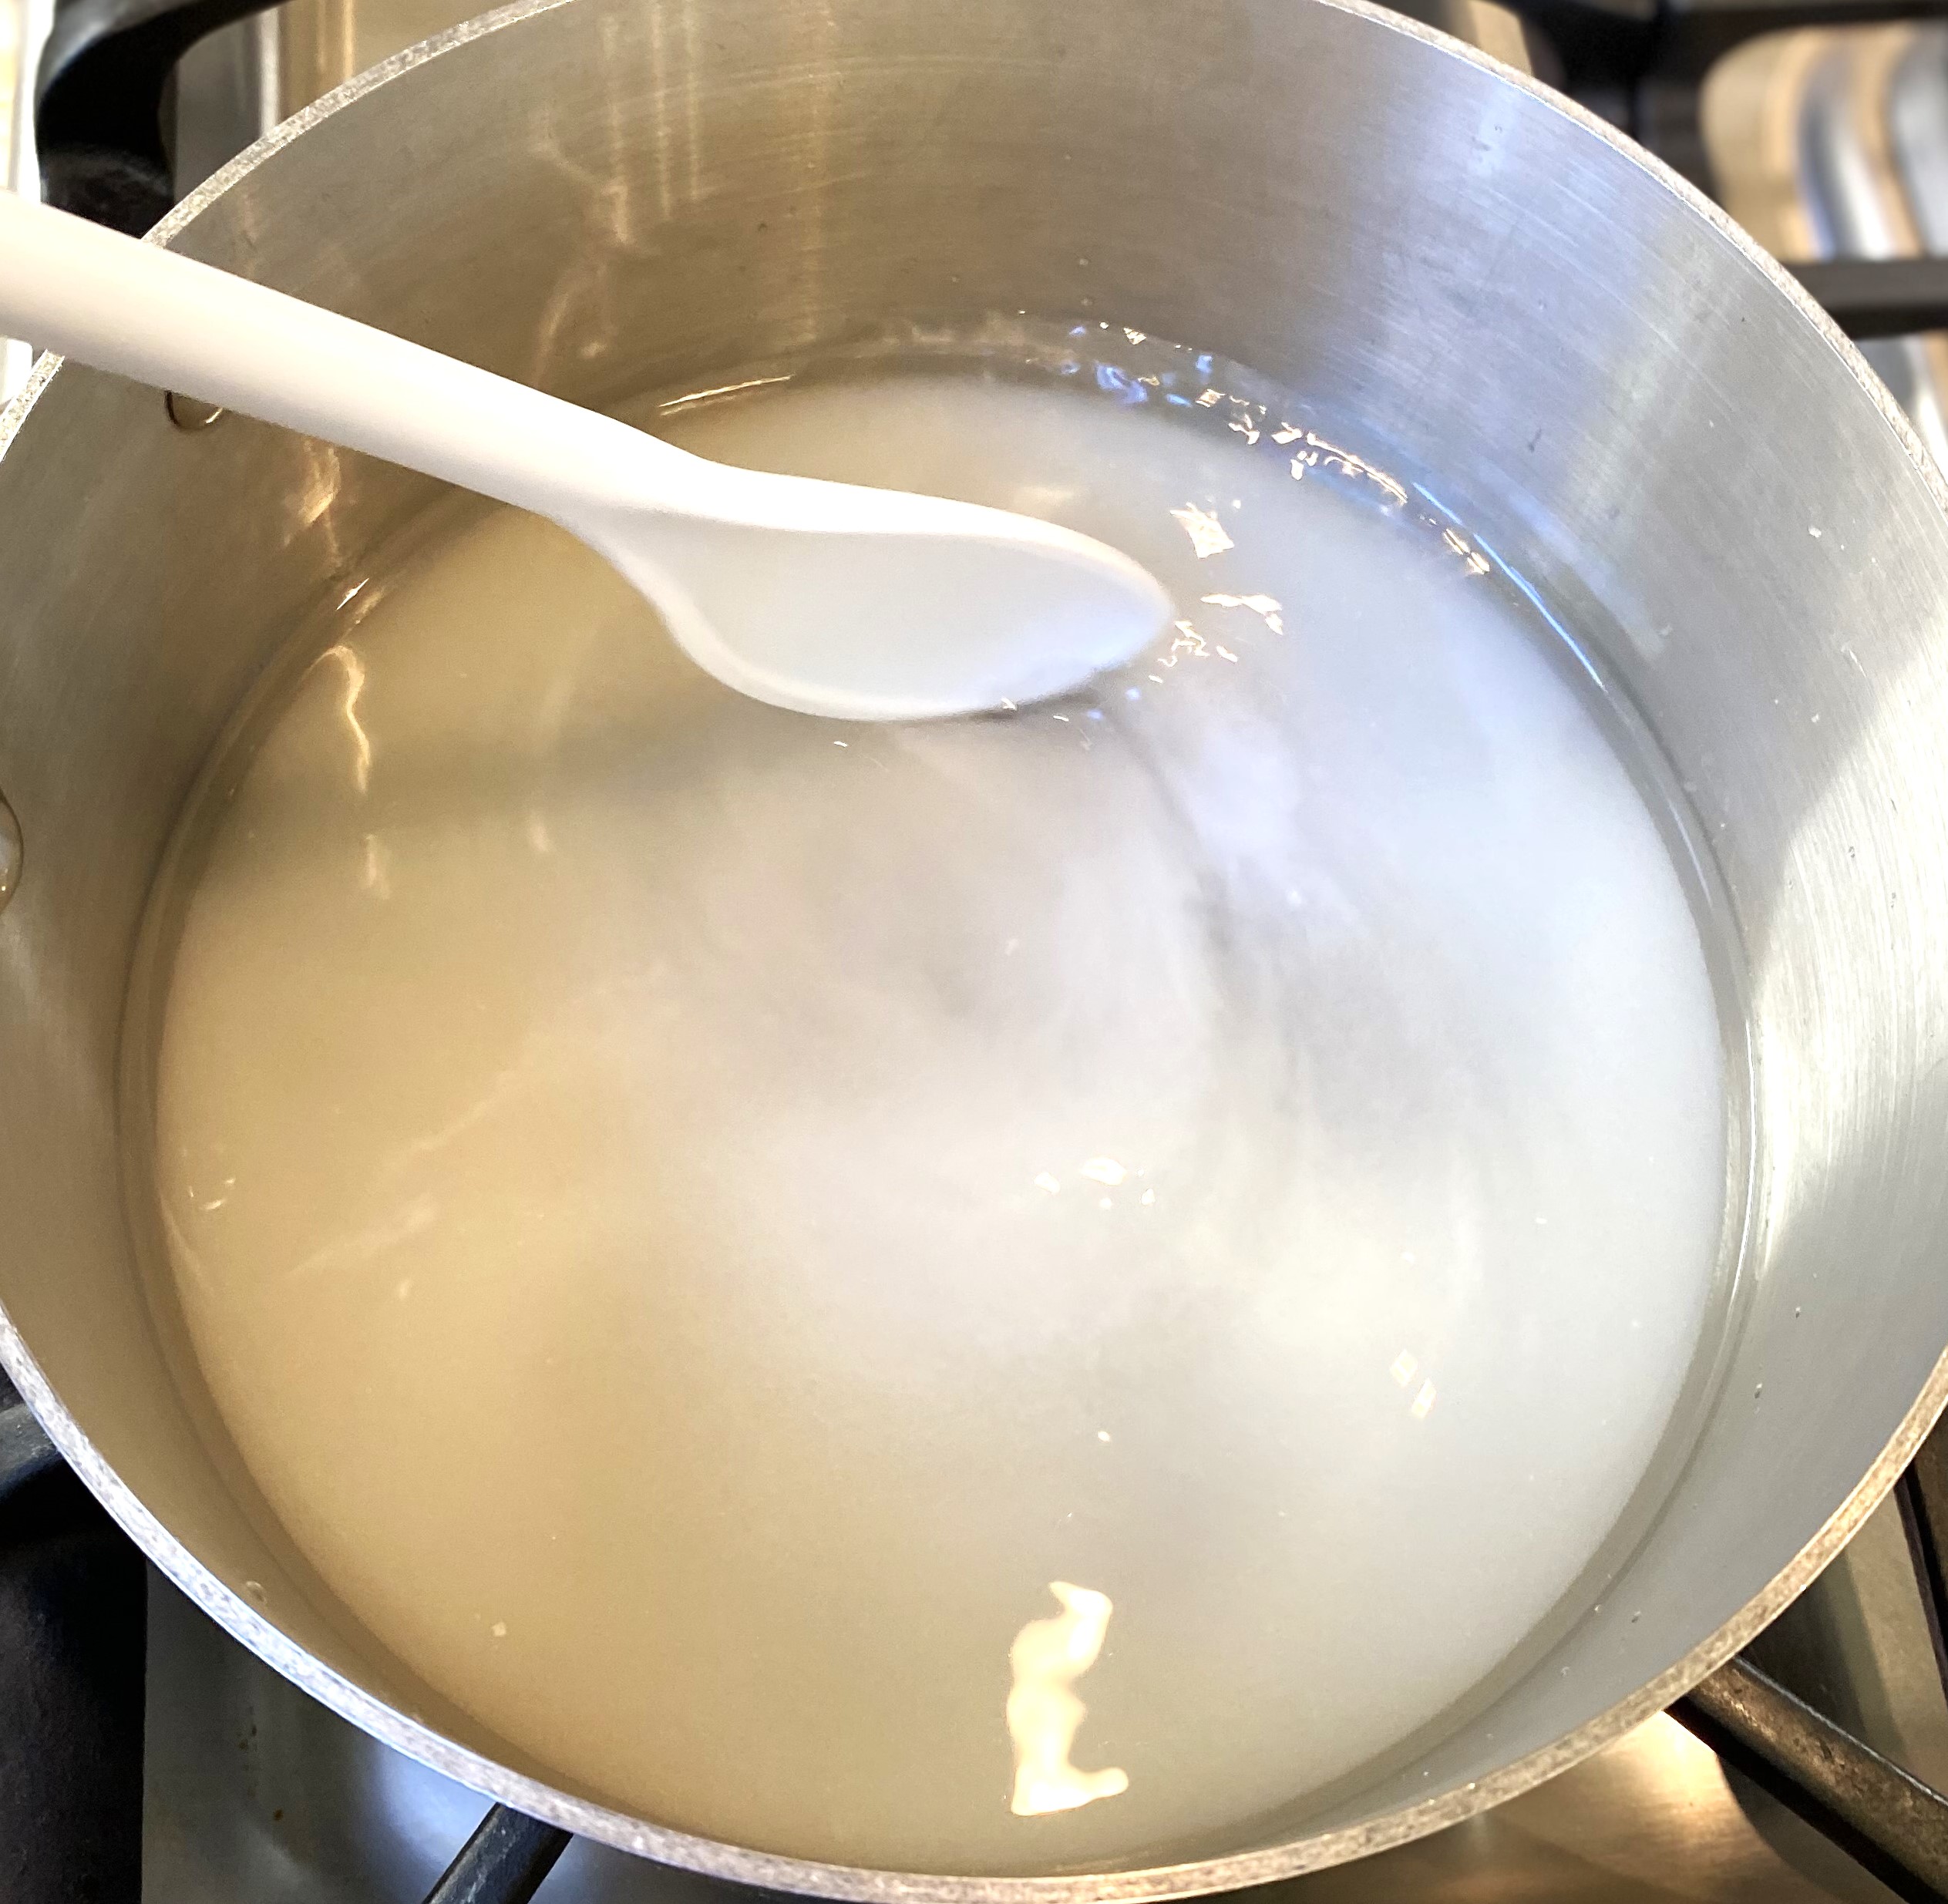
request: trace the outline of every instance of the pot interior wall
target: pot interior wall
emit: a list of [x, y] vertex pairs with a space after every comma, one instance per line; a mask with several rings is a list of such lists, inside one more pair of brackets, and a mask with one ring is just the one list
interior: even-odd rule
[[[521, 12], [375, 86], [256, 161], [180, 227], [179, 248], [581, 401], [602, 403], [917, 318], [1014, 313], [1108, 319], [1214, 350], [1360, 418], [1421, 468], [1455, 472], [1472, 521], [1547, 597], [1571, 604], [1677, 767], [1717, 863], [1746, 961], [1759, 1156], [1740, 1326], [1715, 1407], [1656, 1526], [1552, 1650], [1445, 1741], [1337, 1798], [1326, 1822], [1353, 1823], [1489, 1776], [1636, 1694], [1739, 1613], [1841, 1509], [1927, 1384], [1947, 1337], [1948, 1131], [1947, 810], [1948, 520], [1875, 389], [1732, 240], [1612, 143], [1455, 50], [1317, 0], [912, 7], [902, 0], [568, 1]], [[506, 1754], [358, 1644], [248, 1516], [173, 1383], [133, 1267], [118, 1179], [114, 1108], [117, 1033], [133, 932], [169, 826], [214, 735], [278, 644], [432, 496], [419, 479], [234, 418], [199, 434], [173, 429], [157, 394], [66, 368], [24, 409], [0, 469], [0, 780], [25, 836], [26, 876], [0, 923], [1, 1300], [24, 1350], [110, 1472], [197, 1561], [349, 1683], [498, 1758]], [[1276, 1818], [1226, 1852], [1297, 1833]]]

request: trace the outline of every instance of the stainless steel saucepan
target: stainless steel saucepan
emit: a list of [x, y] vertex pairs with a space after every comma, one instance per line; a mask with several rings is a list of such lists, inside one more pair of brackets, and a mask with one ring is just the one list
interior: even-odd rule
[[1107, 318], [1216, 352], [1358, 415], [1421, 467], [1461, 472], [1474, 508], [1540, 590], [1614, 631], [1601, 661], [1656, 732], [1685, 789], [1744, 964], [1751, 1117], [1735, 1189], [1751, 1192], [1732, 1332], [1689, 1451], [1633, 1547], [1580, 1592], [1545, 1652], [1418, 1754], [1172, 1868], [1011, 1878], [896, 1875], [793, 1862], [629, 1816], [484, 1737], [314, 1602], [247, 1506], [250, 1489], [180, 1384], [134, 1263], [116, 1130], [118, 1040], [136, 926], [169, 828], [217, 732], [288, 632], [432, 496], [423, 479], [241, 421], [197, 433], [175, 427], [157, 393], [44, 361], [0, 429], [0, 776], [25, 853], [0, 933], [0, 1357], [73, 1466], [159, 1566], [248, 1647], [373, 1734], [527, 1811], [617, 1845], [742, 1881], [838, 1896], [1068, 1899], [1205, 1892], [1300, 1872], [1425, 1833], [1527, 1788], [1614, 1738], [1721, 1663], [1814, 1575], [1882, 1494], [1948, 1394], [1948, 523], [1943, 483], [1863, 362], [1755, 245], [1630, 144], [1536, 86], [1444, 39], [1344, 0], [526, 0], [390, 61], [279, 129], [167, 217], [158, 241], [581, 402], [600, 405], [907, 321], [1002, 313]]

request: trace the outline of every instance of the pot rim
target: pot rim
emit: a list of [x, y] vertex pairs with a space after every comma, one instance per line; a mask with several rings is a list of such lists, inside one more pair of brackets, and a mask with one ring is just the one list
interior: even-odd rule
[[[1552, 1743], [1476, 1780], [1371, 1819], [1231, 1855], [1146, 1869], [1057, 1876], [962, 1876], [850, 1867], [765, 1852], [661, 1826], [560, 1790], [464, 1747], [363, 1690], [286, 1636], [193, 1556], [121, 1480], [56, 1394], [0, 1304], [0, 1367], [4, 1367], [69, 1467], [161, 1573], [230, 1636], [311, 1697], [380, 1742], [489, 1798], [580, 1836], [672, 1866], [744, 1885], [873, 1904], [1113, 1904], [1228, 1892], [1301, 1875], [1411, 1842], [1524, 1794], [1607, 1747], [1692, 1690], [1768, 1625], [1838, 1554], [1893, 1485], [1948, 1403], [1948, 1348], [1868, 1472], [1795, 1556], [1736, 1613], [1648, 1684]], [[1905, 414], [1855, 347], [1785, 268], [1698, 189], [1610, 123], [1529, 75], [1463, 42], [1364, 0], [1312, 0], [1486, 72], [1596, 137], [1706, 223], [1769, 281], [1821, 335], [1881, 414], [1944, 516], [1948, 516], [1948, 485]], [[460, 46], [574, 1], [517, 0], [429, 37], [364, 71], [276, 126], [189, 193], [145, 237], [167, 247], [233, 186], [304, 133], [395, 79]], [[45, 352], [0, 416], [0, 456], [4, 456], [64, 361]]]

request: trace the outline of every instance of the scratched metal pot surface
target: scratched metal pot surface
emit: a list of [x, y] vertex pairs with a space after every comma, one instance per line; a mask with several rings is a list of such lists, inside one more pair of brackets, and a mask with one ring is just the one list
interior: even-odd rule
[[1200, 12], [1195, 36], [1160, 0], [1062, 10], [1001, 0], [938, 12], [890, 4], [683, 6], [547, 0], [493, 16], [353, 85], [199, 191], [163, 230], [181, 247], [592, 403], [909, 315], [1104, 309], [1210, 346], [1358, 412], [1425, 466], [1466, 467], [1477, 504], [1539, 585], [1626, 632], [1604, 659], [1660, 735], [1697, 806], [1748, 963], [1756, 1191], [1736, 1334], [1690, 1458], [1642, 1540], [1489, 1707], [1324, 1812], [1267, 1820], [1202, 1864], [1101, 1877], [920, 1880], [794, 1862], [675, 1834], [560, 1787], [340, 1633], [247, 1515], [177, 1389], [133, 1277], [117, 1195], [111, 1080], [130, 936], [161, 843], [190, 775], [263, 657], [325, 584], [358, 564], [429, 493], [416, 478], [250, 427], [180, 432], [150, 394], [71, 369], [39, 377], [8, 415], [1, 473], [0, 785], [20, 821], [25, 872], [0, 924], [0, 1194], [10, 1213], [0, 1351], [68, 1457], [169, 1576], [241, 1640], [378, 1738], [538, 1815], [698, 1871], [841, 1896], [1157, 1896], [1275, 1879], [1406, 1841], [1513, 1796], [1626, 1734], [1775, 1616], [1869, 1512], [1941, 1402], [1948, 1234], [1948, 981], [1934, 957], [1948, 920], [1948, 769], [1942, 761], [1948, 532], [1940, 483], [1881, 387], [1755, 248], [1610, 134], [1454, 45], [1349, 6], [1244, 0]]

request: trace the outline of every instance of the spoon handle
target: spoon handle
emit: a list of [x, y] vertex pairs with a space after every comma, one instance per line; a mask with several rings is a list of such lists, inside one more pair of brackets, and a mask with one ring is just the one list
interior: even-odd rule
[[626, 425], [234, 275], [7, 193], [0, 193], [0, 334], [16, 335], [100, 369], [172, 390], [385, 459], [559, 520], [617, 500], [639, 507], [681, 506], [698, 459]]

